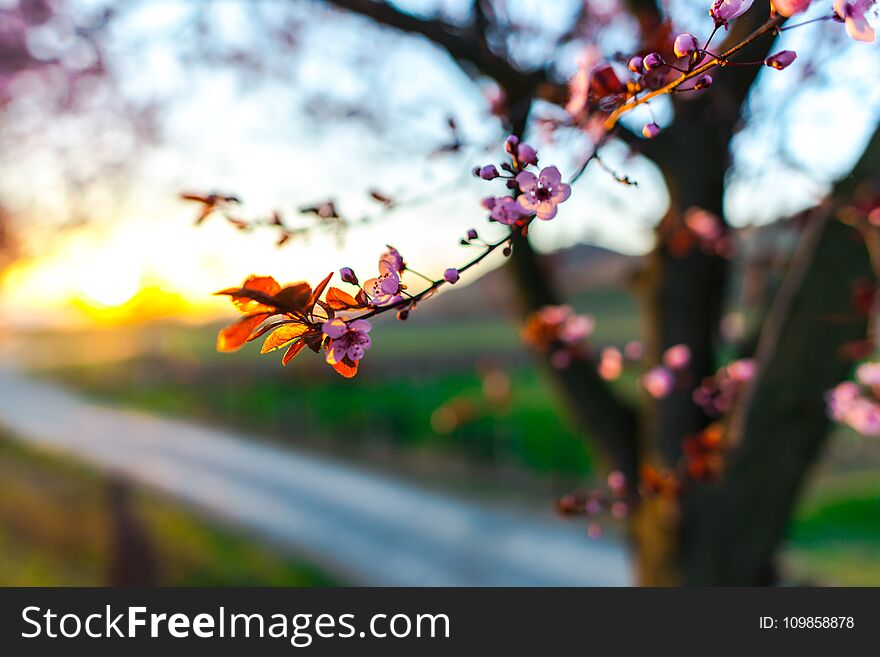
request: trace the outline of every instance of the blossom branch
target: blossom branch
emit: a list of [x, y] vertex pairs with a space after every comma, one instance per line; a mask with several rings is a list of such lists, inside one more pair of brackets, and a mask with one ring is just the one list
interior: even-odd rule
[[717, 66], [726, 66], [731, 57], [750, 44], [767, 34], [776, 32], [779, 26], [785, 18], [775, 14], [761, 26], [741, 41], [707, 62], [696, 67], [665, 85], [642, 96], [634, 98], [615, 109], [604, 122], [604, 130], [609, 131], [615, 127], [622, 116], [627, 113], [657, 97], [671, 93], [687, 81], [701, 77]]

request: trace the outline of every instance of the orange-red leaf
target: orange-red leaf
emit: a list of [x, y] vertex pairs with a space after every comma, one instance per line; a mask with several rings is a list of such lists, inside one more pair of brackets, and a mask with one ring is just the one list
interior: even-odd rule
[[352, 378], [357, 374], [359, 361], [352, 361], [345, 359], [332, 365], [333, 368], [341, 375], [346, 378]]
[[217, 343], [217, 352], [232, 352], [237, 350], [245, 344], [252, 331], [261, 323], [271, 316], [269, 313], [261, 313], [242, 317], [237, 321], [221, 330], [218, 334]]
[[299, 354], [302, 349], [306, 346], [306, 342], [303, 340], [299, 340], [291, 344], [289, 348], [285, 353], [282, 359], [282, 365], [288, 364], [295, 356]]
[[353, 297], [339, 288], [331, 287], [328, 291], [326, 297], [326, 302], [332, 309], [337, 310], [355, 309], [361, 307], [361, 304]]
[[310, 285], [305, 282], [298, 282], [286, 286], [276, 293], [273, 298], [277, 301], [279, 308], [289, 311], [301, 311], [305, 309], [312, 292]]
[[264, 354], [284, 346], [293, 340], [297, 339], [307, 331], [308, 327], [304, 324], [298, 323], [286, 324], [281, 326], [267, 336], [261, 349], [261, 353]]
[[268, 312], [274, 309], [267, 303], [270, 297], [276, 294], [281, 288], [275, 279], [269, 276], [251, 276], [246, 279], [241, 288], [224, 290], [216, 294], [226, 294], [232, 297], [233, 304], [243, 313], [249, 314], [261, 312]]
[[306, 305], [306, 310], [310, 312], [317, 302], [326, 287], [333, 276], [333, 272], [331, 272], [314, 288]]

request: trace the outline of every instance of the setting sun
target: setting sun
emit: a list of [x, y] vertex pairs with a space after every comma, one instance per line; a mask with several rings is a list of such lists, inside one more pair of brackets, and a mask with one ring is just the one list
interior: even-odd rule
[[142, 272], [135, 266], [121, 257], [102, 257], [78, 273], [75, 283], [79, 296], [84, 302], [97, 307], [109, 308], [121, 306], [133, 298], [141, 287], [142, 277]]

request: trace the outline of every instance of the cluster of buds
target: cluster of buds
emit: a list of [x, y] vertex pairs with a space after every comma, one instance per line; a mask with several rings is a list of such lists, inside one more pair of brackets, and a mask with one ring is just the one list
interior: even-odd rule
[[630, 498], [631, 494], [625, 475], [619, 471], [613, 471], [607, 477], [604, 487], [586, 491], [575, 491], [565, 495], [557, 501], [557, 509], [560, 514], [566, 517], [581, 517], [587, 519], [587, 533], [590, 538], [597, 539], [603, 535], [601, 520], [608, 517], [620, 521], [629, 515], [631, 508]]
[[[701, 91], [713, 86], [713, 70], [731, 64], [764, 66], [778, 70], [785, 69], [794, 63], [797, 57], [795, 51], [785, 50], [774, 53], [762, 60], [753, 62], [732, 61], [742, 46], [761, 36], [775, 33], [781, 29], [791, 29], [814, 21], [779, 28], [782, 19], [803, 12], [810, 6], [811, 0], [773, 0], [772, 5], [774, 12], [769, 22], [724, 52], [716, 54], [709, 47], [720, 28], [727, 29], [729, 23], [751, 9], [754, 0], [712, 0], [708, 12], [715, 25], [703, 43], [693, 33], [678, 33], [663, 53], [654, 51], [638, 53], [625, 60], [629, 75], [614, 63], [602, 62], [598, 56], [585, 57], [577, 73], [569, 83], [570, 98], [565, 107], [574, 123], [581, 126], [600, 142], [605, 134], [616, 125], [618, 117], [660, 94]], [[876, 0], [835, 0], [833, 13], [815, 20], [831, 20], [845, 23], [847, 33], [855, 40], [872, 42], [876, 36], [865, 16], [877, 11]], [[652, 120], [642, 125], [641, 134], [647, 139], [654, 139], [663, 132], [659, 124]], [[598, 116], [601, 123], [601, 130], [595, 130]]]
[[874, 437], [880, 436], [880, 362], [869, 362], [861, 363], [856, 370], [854, 380], [842, 382], [826, 394], [826, 402], [829, 416], [834, 420], [850, 427], [862, 435]]
[[729, 411], [746, 386], [754, 377], [756, 364], [753, 359], [740, 359], [732, 362], [718, 370], [714, 376], [704, 378], [700, 385], [693, 391], [692, 396], [694, 403], [701, 407], [708, 416], [714, 417]]
[[671, 392], [684, 383], [687, 375], [687, 369], [691, 361], [691, 350], [687, 345], [678, 344], [670, 347], [663, 352], [661, 364], [655, 366], [643, 374], [640, 378], [640, 385], [652, 398], [659, 399], [668, 396]]
[[527, 344], [540, 351], [549, 352], [551, 365], [558, 369], [566, 369], [571, 363], [572, 359], [585, 355], [582, 344], [593, 332], [595, 325], [594, 319], [590, 316], [575, 314], [570, 305], [552, 305], [544, 307], [528, 316], [521, 332], [521, 339]]

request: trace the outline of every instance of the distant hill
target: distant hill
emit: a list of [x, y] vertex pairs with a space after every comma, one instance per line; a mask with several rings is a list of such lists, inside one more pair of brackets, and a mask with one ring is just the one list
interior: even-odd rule
[[[641, 265], [642, 257], [625, 255], [602, 247], [586, 244], [580, 244], [542, 257], [543, 262], [561, 286], [564, 296], [568, 298], [599, 289], [622, 288]], [[457, 288], [451, 293], [444, 293], [419, 308], [416, 314], [420, 320], [436, 322], [486, 319], [491, 316], [512, 315], [514, 310], [509, 306], [515, 298], [507, 272], [501, 267], [489, 272], [465, 287]]]

